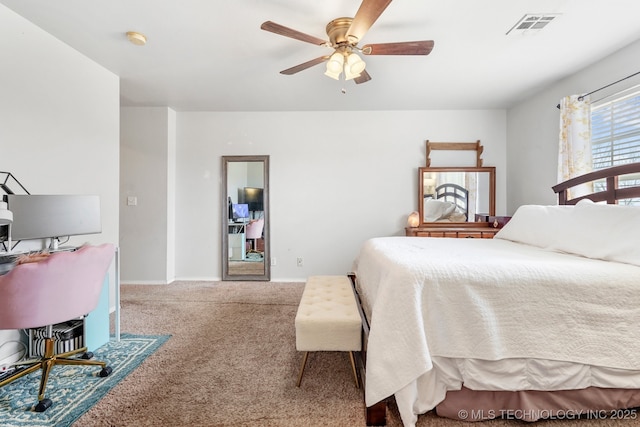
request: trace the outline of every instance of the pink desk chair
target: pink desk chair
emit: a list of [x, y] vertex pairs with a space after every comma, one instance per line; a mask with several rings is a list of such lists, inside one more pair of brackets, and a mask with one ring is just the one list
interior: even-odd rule
[[257, 239], [260, 239], [262, 236], [264, 225], [264, 219], [262, 218], [249, 223], [246, 227], [246, 239], [253, 241], [251, 250], [248, 252], [262, 253], [257, 250]]
[[17, 362], [14, 366], [26, 366], [25, 369], [0, 382], [1, 387], [32, 372], [42, 369], [38, 400], [35, 410], [40, 413], [52, 405], [51, 399], [45, 399], [45, 389], [49, 374], [54, 365], [97, 365], [102, 367], [99, 375], [106, 378], [113, 370], [103, 362], [71, 357], [77, 354], [87, 352], [87, 347], [60, 354], [54, 354], [55, 342], [52, 332], [52, 325], [85, 316], [97, 307], [105, 277], [115, 253], [115, 247], [111, 244], [103, 244], [99, 246], [86, 246], [72, 252], [57, 252], [40, 261], [20, 264], [4, 275], [0, 276], [0, 295], [2, 295], [0, 314], [0, 329], [26, 329], [46, 326], [45, 352], [42, 358]]

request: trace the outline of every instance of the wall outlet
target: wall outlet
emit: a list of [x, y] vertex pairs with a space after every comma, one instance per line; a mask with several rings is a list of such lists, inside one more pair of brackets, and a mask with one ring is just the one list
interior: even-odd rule
[[298, 257], [297, 260], [297, 265], [298, 267], [302, 267], [303, 265], [303, 259], [302, 257]]
[[276, 259], [277, 258], [273, 257], [271, 259], [271, 266], [276, 266]]
[[130, 206], [136, 206], [137, 204], [137, 197], [135, 196], [128, 196], [127, 199], [127, 205]]

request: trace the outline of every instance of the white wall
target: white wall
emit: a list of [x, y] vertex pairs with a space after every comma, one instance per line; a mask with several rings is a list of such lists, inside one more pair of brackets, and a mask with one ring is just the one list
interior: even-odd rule
[[176, 188], [176, 151], [177, 147], [176, 134], [176, 114], [174, 110], [168, 108], [168, 115], [167, 119], [168, 123], [167, 148], [167, 222], [167, 233], [166, 231], [167, 247], [166, 258], [167, 260], [165, 277], [168, 284], [175, 279], [175, 248], [176, 244], [175, 239], [175, 226], [176, 204], [175, 196]]
[[[408, 213], [417, 209], [418, 188], [417, 183], [418, 168], [425, 165], [425, 140], [445, 142], [472, 142], [480, 139], [485, 148], [483, 157], [485, 166], [497, 166], [497, 213], [504, 213], [506, 208], [506, 111], [486, 111], [303, 112], [257, 113], [223, 113], [205, 112], [177, 113], [176, 254], [176, 277], [184, 280], [217, 279], [221, 276], [220, 181], [222, 155], [270, 155], [271, 250], [278, 263], [272, 267], [272, 280], [302, 280], [310, 274], [342, 274], [350, 271], [359, 246], [370, 237], [403, 234]], [[304, 267], [296, 267], [296, 257], [304, 257]]]
[[[118, 242], [119, 122], [119, 81], [118, 77], [51, 36], [0, 4], [0, 50], [2, 57], [0, 72], [0, 170], [11, 172], [32, 194], [99, 194], [101, 202], [102, 233], [97, 235], [79, 236], [72, 238], [69, 244]], [[7, 337], [8, 331], [0, 331], [0, 343], [14, 337]], [[12, 346], [4, 346], [0, 352], [0, 364], [4, 356], [3, 352]], [[40, 249], [44, 242], [29, 242]], [[31, 247], [23, 242], [15, 250]]]
[[[231, 199], [232, 203], [239, 203], [238, 190], [240, 188], [248, 187], [248, 168], [250, 164], [245, 162], [229, 162], [227, 170], [227, 194]], [[258, 186], [262, 188], [262, 184]]]
[[[126, 107], [121, 109], [121, 149], [120, 158], [121, 170], [120, 193], [120, 228], [121, 278], [128, 283], [153, 283], [164, 284], [172, 282], [175, 275], [175, 175], [176, 171], [175, 164], [176, 139], [175, 134], [175, 112], [167, 107], [147, 108]], [[126, 204], [129, 197], [133, 197], [137, 200], [135, 205]]]
[[[557, 204], [557, 198], [551, 187], [557, 183], [557, 167], [559, 132], [559, 111], [556, 107], [563, 96], [575, 94], [585, 94], [640, 71], [640, 40], [552, 86], [541, 91], [536, 95], [509, 109], [507, 116], [508, 154], [507, 161], [508, 165], [507, 212], [511, 215], [521, 204]], [[640, 83], [640, 75], [592, 95], [592, 101]]]

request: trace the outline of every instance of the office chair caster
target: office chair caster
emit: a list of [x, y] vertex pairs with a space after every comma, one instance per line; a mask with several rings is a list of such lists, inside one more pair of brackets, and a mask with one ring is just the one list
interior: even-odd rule
[[50, 399], [46, 398], [38, 402], [38, 404], [34, 407], [35, 412], [43, 412], [52, 406], [52, 402]]
[[109, 376], [112, 372], [112, 368], [110, 366], [106, 366], [100, 371], [99, 376], [101, 377], [105, 377]]
[[88, 351], [81, 356], [81, 359], [88, 360], [93, 358], [94, 356], [94, 354], [92, 352]]

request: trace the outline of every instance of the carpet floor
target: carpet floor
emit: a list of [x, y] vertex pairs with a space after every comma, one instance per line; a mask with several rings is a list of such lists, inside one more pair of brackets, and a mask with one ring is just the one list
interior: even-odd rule
[[[302, 355], [295, 350], [294, 318], [303, 289], [303, 283], [249, 282], [176, 282], [170, 285], [157, 286], [141, 285], [121, 285], [121, 330], [133, 334], [172, 335], [168, 341], [78, 420], [74, 426], [214, 426], [218, 427], [263, 426], [365, 426], [362, 390], [355, 388], [347, 354], [336, 352], [311, 353], [300, 389], [295, 386]], [[607, 420], [538, 421], [535, 427], [601, 427], [640, 426], [638, 419]], [[419, 417], [418, 427], [468, 427], [468, 423], [444, 419], [429, 413]], [[493, 420], [474, 425], [478, 427], [521, 427], [523, 422], [506, 420]], [[388, 413], [388, 426], [395, 427], [402, 425], [396, 408], [392, 404]]]

